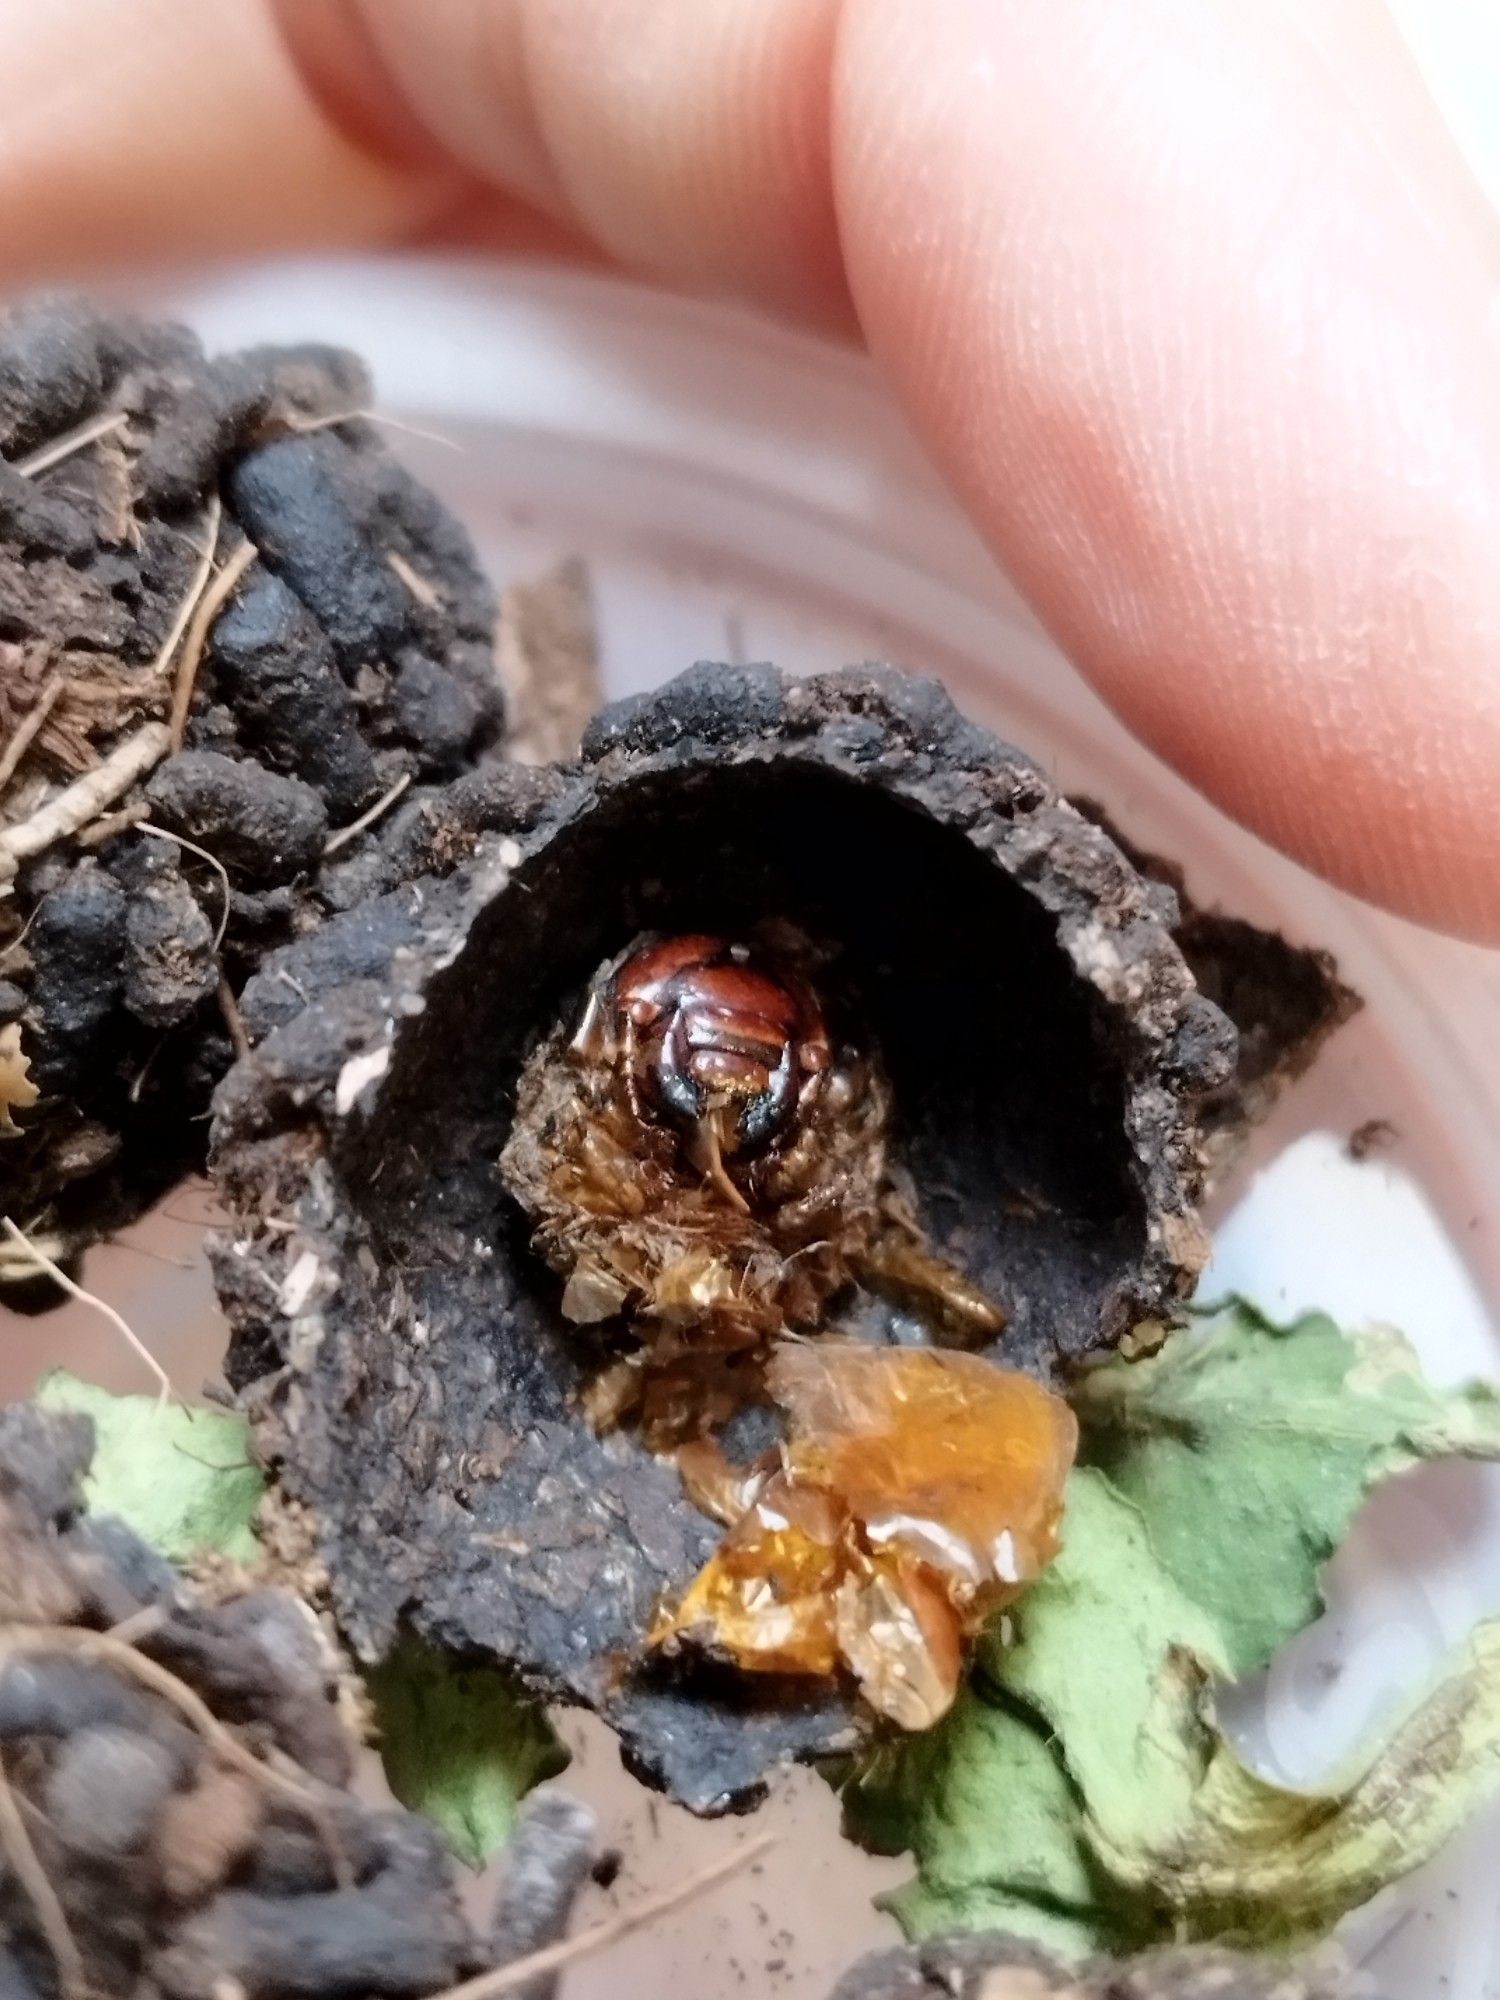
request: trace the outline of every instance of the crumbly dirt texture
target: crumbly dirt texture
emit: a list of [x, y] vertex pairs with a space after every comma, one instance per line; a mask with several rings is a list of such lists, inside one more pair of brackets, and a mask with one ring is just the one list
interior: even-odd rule
[[[636, 1769], [701, 1812], [751, 1805], [776, 1761], [850, 1746], [863, 1725], [844, 1690], [811, 1682], [772, 1683], [643, 1656], [654, 1608], [697, 1572], [719, 1531], [684, 1499], [676, 1472], [628, 1433], [596, 1437], [577, 1402], [610, 1355], [609, 1338], [571, 1325], [498, 1170], [526, 1052], [577, 1004], [595, 968], [640, 930], [724, 930], [775, 913], [838, 948], [842, 984], [878, 1042], [893, 1091], [893, 1152], [928, 1238], [1007, 1310], [1000, 1355], [1048, 1377], [1171, 1305], [1203, 1262], [1194, 1105], [1229, 1072], [1233, 1031], [1198, 994], [1170, 934], [1176, 901], [1061, 799], [1032, 760], [965, 721], [937, 686], [876, 667], [793, 682], [770, 669], [706, 667], [602, 714], [586, 733], [583, 764], [487, 777], [491, 833], [459, 867], [373, 898], [272, 959], [243, 995], [253, 1050], [218, 1098], [215, 1165], [238, 1226], [216, 1263], [235, 1334], [230, 1363], [263, 1453], [319, 1520], [341, 1622], [360, 1655], [378, 1657], [407, 1618], [432, 1642], [509, 1661], [539, 1693], [596, 1707], [614, 1724]], [[914, 1316], [855, 1290], [837, 1316], [839, 1330], [877, 1341], [927, 1338]], [[450, 793], [420, 823], [429, 856], [455, 850]], [[728, 1442], [748, 1454], [767, 1442], [769, 1412], [751, 1409]]]
[[936, 1938], [914, 1946], [875, 1953], [858, 1962], [837, 1984], [829, 2000], [1350, 2000], [1367, 1989], [1352, 1982], [1336, 1959], [1299, 1964], [1202, 1947], [1146, 1954], [1122, 1963], [1103, 1961], [1068, 1970], [1034, 1948], [1003, 1935], [986, 1933]]
[[1234, 914], [1198, 904], [1187, 891], [1184, 870], [1176, 862], [1133, 845], [1096, 801], [1079, 801], [1080, 808], [1109, 834], [1145, 876], [1170, 888], [1180, 907], [1173, 933], [1200, 991], [1225, 1013], [1237, 1029], [1238, 1055], [1232, 1072], [1202, 1099], [1198, 1116], [1206, 1178], [1211, 1185], [1234, 1163], [1251, 1133], [1289, 1086], [1305, 1074], [1331, 1035], [1358, 1012], [1364, 1002], [1340, 977], [1336, 962], [1328, 951], [1301, 945]]
[[429, 1994], [559, 1936], [591, 1856], [591, 1816], [557, 1792], [539, 1792], [523, 1814], [512, 1870], [488, 1929], [476, 1930], [462, 1913], [440, 1835], [422, 1818], [368, 1804], [351, 1790], [355, 1752], [334, 1700], [338, 1665], [306, 1606], [285, 1590], [256, 1589], [208, 1604], [117, 1520], [84, 1513], [80, 1487], [93, 1447], [89, 1421], [20, 1405], [0, 1413], [0, 1991], [16, 2000], [69, 2000], [128, 1993], [138, 2000], [285, 2000], [391, 2000]]
[[[443, 785], [479, 769], [498, 746], [504, 717], [492, 595], [464, 532], [402, 467], [383, 429], [364, 419], [372, 386], [355, 356], [321, 347], [267, 348], [208, 358], [184, 329], [109, 315], [67, 299], [22, 306], [0, 326], [0, 1028], [15, 1026], [38, 1098], [0, 1149], [0, 1209], [62, 1255], [134, 1213], [201, 1158], [209, 1093], [232, 1059], [239, 1030], [234, 999], [268, 954], [362, 897], [402, 807], [404, 829]], [[385, 799], [391, 806], [363, 836], [339, 837]], [[172, 705], [191, 694], [174, 751]]]

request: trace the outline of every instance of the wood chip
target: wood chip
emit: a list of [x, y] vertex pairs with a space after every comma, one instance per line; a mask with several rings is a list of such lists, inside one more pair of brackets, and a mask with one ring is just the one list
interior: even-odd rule
[[168, 725], [152, 720], [125, 739], [98, 765], [51, 798], [26, 820], [0, 832], [0, 883], [13, 877], [20, 863], [41, 853], [59, 840], [74, 835], [113, 805], [160, 761], [171, 745]]
[[0, 1138], [19, 1136], [21, 1128], [14, 1122], [13, 1111], [31, 1108], [41, 1094], [29, 1074], [29, 1060], [22, 1048], [22, 1030], [19, 1022], [12, 1022], [0, 1030]]

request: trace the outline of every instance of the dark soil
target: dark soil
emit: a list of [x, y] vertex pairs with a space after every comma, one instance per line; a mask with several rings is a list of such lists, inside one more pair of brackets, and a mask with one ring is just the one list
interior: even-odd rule
[[[0, 1211], [65, 1255], [138, 1210], [202, 1159], [209, 1094], [234, 1054], [233, 998], [271, 950], [310, 932], [347, 899], [367, 842], [325, 845], [404, 780], [408, 814], [437, 786], [479, 766], [498, 746], [505, 708], [494, 653], [494, 601], [464, 532], [404, 470], [378, 427], [359, 416], [372, 394], [361, 362], [332, 348], [292, 347], [207, 358], [186, 330], [102, 314], [74, 300], [25, 305], [0, 324], [0, 750], [52, 705], [0, 794], [0, 996], [43, 1094], [23, 1120], [25, 1139], [0, 1148]], [[55, 794], [168, 713], [185, 643], [159, 657], [192, 592], [217, 495], [220, 562], [248, 538], [258, 554], [210, 629], [181, 753], [165, 755], [81, 828], [13, 869], [5, 845]], [[88, 420], [117, 414], [125, 422], [27, 478], [27, 457]], [[190, 847], [129, 825], [141, 816]]]
[[[20, 1405], [0, 1413], [0, 1789], [0, 1919], [0, 1992], [19, 2000], [131, 1994], [137, 2000], [290, 2000], [391, 2000], [428, 1994], [560, 1936], [592, 1858], [591, 1817], [558, 1793], [537, 1793], [524, 1815], [510, 1872], [491, 1926], [479, 1934], [462, 1915], [442, 1839], [424, 1819], [367, 1803], [352, 1790], [356, 1748], [334, 1702], [338, 1663], [305, 1605], [287, 1591], [257, 1588], [209, 1605], [117, 1521], [84, 1513], [80, 1487], [93, 1448], [89, 1421]], [[227, 1733], [229, 1750], [148, 1677], [165, 1672], [183, 1699], [198, 1699]]]

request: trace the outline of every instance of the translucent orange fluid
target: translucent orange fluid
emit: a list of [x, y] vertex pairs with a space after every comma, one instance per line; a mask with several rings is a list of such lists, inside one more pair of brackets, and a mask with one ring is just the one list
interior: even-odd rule
[[729, 1524], [721, 1546], [652, 1635], [655, 1643], [694, 1642], [750, 1670], [826, 1676], [842, 1667], [853, 1674], [872, 1707], [908, 1729], [931, 1726], [951, 1704], [961, 1676], [963, 1640], [1034, 1578], [1057, 1551], [1064, 1485], [1077, 1445], [1076, 1422], [1066, 1404], [1030, 1378], [970, 1354], [938, 1349], [889, 1349], [825, 1340], [782, 1344], [770, 1364], [769, 1389], [789, 1414], [789, 1435], [778, 1460], [746, 1475], [733, 1473], [711, 1446], [697, 1445], [679, 1461], [693, 1497]]

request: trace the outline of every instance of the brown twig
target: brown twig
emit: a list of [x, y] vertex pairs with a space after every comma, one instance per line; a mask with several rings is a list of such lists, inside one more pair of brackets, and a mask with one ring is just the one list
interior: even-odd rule
[[774, 1845], [776, 1836], [767, 1834], [749, 1842], [691, 1876], [598, 1923], [575, 1936], [478, 1975], [435, 1996], [433, 2000], [498, 2000], [538, 1978], [607, 1948], [740, 1871]]
[[236, 998], [226, 976], [221, 969], [217, 989], [217, 1002], [237, 1058], [242, 1059], [250, 1054], [252, 1045]]
[[411, 773], [402, 774], [389, 789], [353, 822], [331, 834], [326, 841], [323, 850], [325, 858], [338, 852], [383, 815], [403, 794], [411, 784]]
[[36, 1853], [3, 1764], [0, 1759], [0, 1845], [13, 1873], [30, 1901], [57, 1972], [59, 1992], [63, 2000], [80, 2000], [87, 1988], [82, 1958], [60, 1901]]
[[170, 741], [173, 753], [181, 749], [198, 672], [209, 632], [216, 617], [258, 553], [254, 544], [247, 539], [237, 547], [203, 593], [188, 627], [177, 671], [170, 717]]
[[154, 1356], [115, 1308], [77, 1284], [52, 1258], [24, 1233], [9, 1215], [0, 1216], [0, 1226], [14, 1246], [28, 1254], [39, 1271], [44, 1272], [70, 1296], [95, 1309], [115, 1327], [160, 1384], [160, 1401], [164, 1403], [175, 1394], [169, 1377]]
[[70, 1653], [116, 1671], [158, 1696], [190, 1723], [216, 1755], [254, 1782], [286, 1799], [308, 1818], [322, 1837], [342, 1887], [353, 1881], [345, 1854], [322, 1801], [308, 1785], [256, 1757], [222, 1724], [196, 1692], [165, 1667], [113, 1633], [71, 1626], [0, 1624], [0, 1659]]
[[37, 901], [17, 935], [0, 948], [0, 972], [10, 963], [13, 957], [23, 949], [27, 938], [46, 900], [45, 895]]
[[63, 690], [65, 677], [61, 670], [56, 670], [44, 685], [35, 703], [18, 725], [4, 751], [0, 753], [0, 792], [14, 774], [26, 752], [42, 728]]
[[8, 880], [21, 862], [43, 852], [56, 841], [76, 833], [100, 815], [158, 763], [169, 747], [170, 737], [166, 724], [153, 721], [144, 724], [122, 742], [96, 767], [53, 796], [25, 821], [0, 832], [0, 880]]
[[431, 610], [440, 609], [442, 601], [440, 594], [432, 583], [420, 574], [402, 554], [395, 550], [387, 552], [385, 559], [388, 566], [418, 603]]
[[199, 552], [199, 560], [190, 583], [156, 655], [151, 671], [154, 678], [166, 674], [211, 575], [222, 515], [222, 500], [216, 489], [210, 496], [203, 519], [203, 542]]
[[13, 469], [23, 477], [32, 478], [60, 463], [80, 450], [125, 426], [129, 420], [127, 412], [117, 410], [99, 414], [14, 462]]

